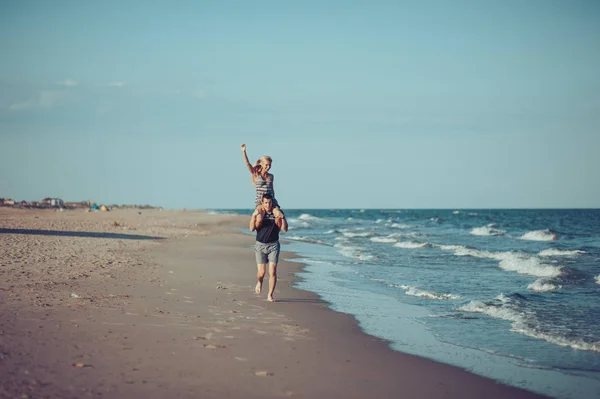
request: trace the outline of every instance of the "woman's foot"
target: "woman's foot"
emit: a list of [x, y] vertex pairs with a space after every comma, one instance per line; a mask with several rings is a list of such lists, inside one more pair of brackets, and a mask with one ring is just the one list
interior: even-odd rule
[[255, 293], [258, 294], [260, 294], [262, 289], [262, 284], [259, 280], [259, 282], [257, 282], [255, 289]]
[[275, 300], [272, 296], [268, 296], [267, 301], [271, 302], [275, 302]]

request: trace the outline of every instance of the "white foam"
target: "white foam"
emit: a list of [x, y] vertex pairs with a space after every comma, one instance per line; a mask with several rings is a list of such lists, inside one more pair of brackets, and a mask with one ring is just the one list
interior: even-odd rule
[[398, 223], [392, 223], [390, 227], [395, 228], [401, 229], [405, 229], [414, 227], [414, 226], [406, 224]]
[[474, 235], [483, 236], [495, 236], [504, 235], [506, 232], [503, 230], [497, 229], [493, 227], [495, 225], [491, 224], [488, 224], [488, 225], [476, 228], [473, 228], [470, 233], [470, 234]]
[[592, 342], [588, 342], [578, 339], [571, 339], [538, 331], [535, 327], [531, 326], [535, 324], [535, 320], [525, 314], [519, 312], [512, 307], [509, 300], [502, 301], [502, 305], [488, 305], [480, 301], [474, 300], [469, 303], [457, 309], [464, 312], [483, 313], [492, 317], [507, 320], [512, 322], [511, 331], [516, 332], [532, 337], [544, 340], [553, 344], [580, 350], [586, 350], [600, 352], [600, 341]]
[[444, 300], [453, 300], [461, 297], [458, 295], [453, 294], [435, 293], [437, 292], [423, 290], [415, 287], [407, 286], [402, 286], [400, 287], [406, 290], [405, 292], [407, 295], [419, 297], [427, 299]]
[[453, 214], [458, 214], [463, 213], [461, 211], [457, 210], [455, 210], [454, 212], [453, 210]]
[[534, 282], [528, 285], [528, 289], [539, 292], [544, 292], [551, 291], [555, 290], [560, 287], [548, 282], [546, 278], [539, 278]]
[[514, 271], [520, 274], [524, 274], [539, 277], [554, 277], [561, 274], [561, 266], [553, 266], [542, 263], [539, 258], [512, 252], [495, 252], [473, 249], [461, 246], [456, 246], [456, 248], [451, 248], [454, 246], [441, 246], [453, 250], [456, 256], [470, 256], [480, 258], [487, 258], [500, 261], [499, 267], [504, 270], [510, 271]]
[[525, 274], [540, 277], [554, 277], [561, 274], [561, 267], [544, 264], [536, 257], [524, 257], [515, 253], [514, 255], [510, 256], [505, 259], [500, 261], [499, 267], [504, 270], [510, 271], [514, 271], [520, 274]]
[[340, 244], [335, 244], [334, 247], [339, 248], [338, 252], [342, 255], [346, 257], [362, 260], [370, 260], [375, 259], [375, 256], [369, 254], [364, 252], [364, 249], [360, 247], [344, 245]]
[[458, 308], [459, 311], [462, 311], [474, 313], [483, 313], [495, 318], [498, 318], [510, 321], [515, 322], [523, 323], [523, 316], [511, 308], [503, 305], [488, 305], [483, 302], [477, 300], [473, 300], [469, 302], [469, 303]]
[[359, 233], [349, 232], [343, 232], [342, 234], [347, 237], [353, 238], [358, 237], [369, 237], [374, 235], [374, 233], [370, 232], [363, 232]]
[[307, 228], [311, 227], [311, 224], [303, 220], [292, 218], [291, 218], [287, 221], [294, 227], [302, 227]]
[[309, 214], [301, 214], [298, 218], [299, 220], [310, 221], [318, 221], [322, 220], [322, 219]]
[[597, 284], [600, 284], [600, 275], [596, 276], [593, 278], [595, 279]]
[[585, 251], [577, 250], [561, 250], [550, 248], [552, 249], [541, 250], [543, 251], [539, 252], [538, 256], [572, 256], [586, 253]]
[[324, 234], [334, 234], [338, 232], [337, 230], [329, 230], [323, 233]]
[[391, 238], [395, 238], [404, 237], [405, 235], [406, 234], [398, 233], [393, 233], [388, 235], [385, 237]]
[[552, 241], [558, 239], [558, 234], [554, 233], [547, 229], [545, 230], [537, 230], [528, 232], [519, 237], [519, 238], [523, 240], [542, 241]]
[[473, 249], [462, 246], [458, 246], [454, 251], [454, 255], [459, 256], [470, 256], [480, 258], [498, 259], [500, 253], [495, 253], [493, 252]]
[[325, 245], [331, 245], [320, 240], [308, 237], [300, 236], [287, 235], [283, 238], [286, 239], [297, 241], [320, 244]]
[[417, 249], [432, 245], [427, 242], [423, 243], [419, 243], [414, 241], [410, 241], [406, 242], [398, 242], [393, 246], [408, 249]]
[[466, 247], [459, 245], [438, 245], [440, 249], [445, 250], [452, 251], [456, 251], [460, 249], [466, 249]]
[[397, 240], [393, 238], [389, 237], [373, 237], [369, 239], [373, 242], [384, 243], [393, 243], [397, 242]]

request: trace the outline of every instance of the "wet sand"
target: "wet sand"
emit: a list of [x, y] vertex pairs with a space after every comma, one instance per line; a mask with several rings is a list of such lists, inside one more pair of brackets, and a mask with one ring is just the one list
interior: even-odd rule
[[13, 210], [0, 207], [0, 398], [223, 398], [334, 398], [532, 398], [540, 396], [481, 377], [460, 369], [391, 350], [385, 341], [362, 333], [352, 317], [332, 311], [316, 295], [291, 287], [302, 264], [281, 261], [275, 303], [266, 302], [266, 290], [258, 297], [254, 292], [256, 268], [252, 247], [253, 238], [234, 229], [247, 226], [247, 217], [205, 214], [197, 212], [146, 210], [119, 210], [107, 212]]

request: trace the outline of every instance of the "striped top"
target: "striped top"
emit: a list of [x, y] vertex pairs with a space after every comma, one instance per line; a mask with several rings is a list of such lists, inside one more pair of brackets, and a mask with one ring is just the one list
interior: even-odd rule
[[264, 194], [270, 194], [273, 199], [273, 205], [274, 207], [278, 206], [277, 199], [276, 201], [273, 186], [273, 178], [266, 180], [263, 176], [259, 174], [254, 183], [256, 191], [255, 206], [261, 205]]

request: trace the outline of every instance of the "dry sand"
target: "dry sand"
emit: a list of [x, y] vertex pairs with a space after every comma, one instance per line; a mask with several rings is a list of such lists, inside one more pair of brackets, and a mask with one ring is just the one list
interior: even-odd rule
[[533, 398], [539, 396], [443, 364], [390, 350], [385, 341], [362, 333], [353, 318], [330, 310], [317, 296], [291, 287], [301, 264], [281, 261], [275, 304], [253, 293], [256, 269], [252, 248], [253, 238], [234, 230], [247, 225], [247, 217], [206, 214], [196, 212], [122, 209], [111, 212], [16, 210], [0, 207], [0, 398], [283, 398]]

